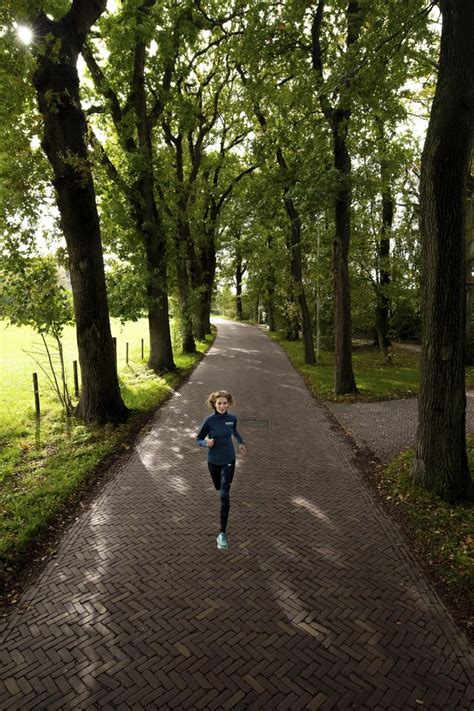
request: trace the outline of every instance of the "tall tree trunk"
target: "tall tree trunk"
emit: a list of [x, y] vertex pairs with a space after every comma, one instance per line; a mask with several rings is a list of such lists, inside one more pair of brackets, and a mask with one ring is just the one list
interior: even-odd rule
[[177, 190], [177, 201], [178, 213], [176, 217], [175, 242], [176, 246], [176, 269], [180, 310], [182, 349], [183, 353], [196, 353], [196, 348], [193, 330], [193, 289], [190, 269], [193, 270], [196, 259], [188, 213], [189, 207], [189, 188], [185, 183], [183, 147], [183, 133], [173, 136], [170, 126], [166, 124], [165, 132], [169, 145], [175, 150], [175, 166], [178, 183]]
[[337, 172], [337, 179], [335, 203], [335, 237], [333, 241], [332, 256], [332, 262], [335, 305], [335, 394], [345, 394], [357, 392], [352, 363], [352, 328], [350, 284], [348, 259], [351, 233], [350, 215], [351, 207], [351, 162], [346, 140], [349, 111], [334, 111], [333, 124], [333, 141], [334, 165]]
[[193, 331], [193, 312], [191, 288], [191, 283], [188, 266], [189, 245], [193, 243], [186, 215], [185, 216], [182, 212], [177, 221], [177, 261], [176, 268], [178, 283], [178, 289], [180, 304], [181, 327], [182, 349], [183, 353], [196, 353], [196, 346]]
[[173, 358], [170, 328], [167, 286], [166, 240], [163, 225], [156, 206], [153, 170], [153, 155], [150, 124], [147, 108], [145, 85], [146, 44], [140, 39], [135, 43], [134, 70], [134, 90], [133, 94], [138, 138], [138, 146], [141, 154], [139, 164], [137, 156], [137, 168], [138, 174], [136, 207], [147, 258], [148, 277], [147, 290], [149, 302], [150, 352], [148, 366], [156, 372], [174, 371], [176, 367]]
[[236, 306], [236, 317], [238, 321], [242, 321], [243, 319], [242, 293], [242, 265], [241, 259], [237, 262], [235, 271], [236, 289], [236, 296], [235, 300]]
[[473, 301], [474, 279], [474, 145], [471, 151], [471, 158], [469, 174], [466, 207], [465, 248], [467, 258], [466, 263], [466, 327], [467, 331], [466, 338], [466, 365], [474, 365], [474, 305]]
[[204, 259], [203, 263], [205, 267], [203, 273], [204, 280], [203, 313], [205, 328], [205, 334], [211, 334], [211, 320], [212, 297], [215, 279], [216, 269], [217, 264], [216, 261], [215, 232], [215, 227], [210, 235], [208, 235], [208, 239], [204, 248]]
[[236, 316], [237, 320], [242, 321], [243, 319], [242, 296], [242, 283], [245, 270], [242, 265], [242, 257], [240, 245], [240, 241], [241, 237], [239, 232], [235, 235], [236, 239], [236, 264], [235, 271], [236, 293]]
[[141, 240], [144, 248], [146, 260], [146, 285], [150, 347], [150, 352], [147, 364], [149, 368], [158, 373], [173, 372], [175, 368], [173, 357], [169, 319], [169, 309], [167, 289], [167, 264], [163, 258], [164, 246], [164, 229], [156, 207], [153, 191], [153, 182], [149, 175], [137, 180], [130, 201], [132, 213], [136, 224], [137, 233]]
[[270, 235], [267, 239], [267, 243], [269, 254], [267, 274], [266, 278], [267, 308], [267, 320], [269, 329], [271, 332], [276, 331], [275, 311], [274, 307], [275, 293], [275, 270], [272, 253], [273, 247], [273, 237]]
[[[351, 206], [351, 162], [347, 144], [347, 138], [351, 113], [351, 80], [347, 75], [336, 81], [343, 87], [336, 102], [331, 103], [332, 90], [328, 90], [325, 78], [323, 48], [321, 40], [321, 31], [326, 4], [325, 0], [319, 0], [312, 24], [312, 65], [320, 84], [319, 99], [322, 111], [332, 131], [333, 145], [333, 159], [336, 176], [335, 195], [335, 236], [332, 247], [332, 262], [335, 309], [335, 394], [349, 394], [357, 391], [352, 362], [352, 334], [350, 285], [348, 260], [351, 234], [350, 214]], [[358, 0], [348, 0], [345, 11], [347, 22], [346, 45], [348, 49], [356, 42], [359, 36], [363, 18]]]
[[[174, 371], [175, 367], [173, 359], [168, 308], [166, 242], [163, 225], [156, 205], [153, 169], [153, 152], [150, 119], [147, 110], [145, 75], [146, 47], [142, 40], [143, 31], [137, 26], [138, 39], [135, 43], [134, 66], [130, 95], [126, 97], [124, 110], [120, 104], [119, 95], [115, 93], [94, 57], [91, 47], [84, 46], [82, 53], [95, 84], [97, 91], [101, 93], [106, 101], [122, 147], [134, 168], [135, 179], [131, 188], [109, 158], [103, 146], [98, 142], [108, 172], [127, 198], [136, 226], [137, 233], [143, 243], [147, 266], [146, 285], [148, 300], [148, 312], [150, 347], [149, 367], [158, 372]], [[143, 18], [151, 9], [156, 0], [146, 0], [138, 9], [138, 16]], [[167, 92], [171, 74], [162, 89]]]
[[316, 361], [313, 340], [311, 320], [302, 278], [301, 250], [300, 239], [301, 224], [298, 214], [291, 219], [290, 236], [290, 258], [291, 272], [294, 283], [294, 289], [296, 293], [301, 319], [305, 358], [305, 364], [314, 364]]
[[438, 78], [422, 159], [420, 194], [420, 222], [423, 264], [423, 335], [419, 405], [419, 422], [414, 473], [421, 484], [451, 502], [467, 497], [472, 486], [466, 453], [465, 414], [466, 407], [464, 361], [465, 349], [465, 206], [468, 171], [472, 145], [474, 118], [474, 3], [470, 0], [440, 0], [443, 20]]
[[206, 335], [210, 332], [210, 310], [208, 306], [209, 295], [208, 290], [208, 285], [202, 282], [200, 286], [195, 292], [196, 300], [196, 313], [194, 321], [194, 331], [196, 339], [201, 341], [205, 340]]
[[206, 231], [199, 249], [199, 254], [196, 255], [197, 263], [195, 270], [195, 282], [194, 286], [197, 297], [197, 311], [195, 327], [196, 338], [200, 340], [204, 340], [207, 334], [211, 334], [211, 314], [212, 296], [214, 284], [216, 268], [216, 254], [214, 232], [214, 228], [211, 224]]
[[125, 421], [128, 412], [121, 397], [117, 375], [115, 354], [111, 335], [105, 281], [100, 229], [91, 170], [87, 150], [85, 117], [81, 107], [76, 61], [87, 33], [105, 8], [106, 2], [84, 2], [73, 3], [71, 10], [60, 21], [54, 22], [41, 13], [33, 24], [40, 50], [36, 57], [37, 66], [33, 79], [44, 124], [43, 147], [53, 169], [58, 206], [68, 251], [76, 324], [78, 349], [82, 380], [82, 389], [76, 412], [77, 416], [88, 421]]
[[381, 235], [378, 244], [377, 252], [379, 269], [379, 288], [377, 294], [376, 319], [376, 327], [379, 346], [387, 359], [387, 349], [390, 344], [388, 336], [389, 322], [390, 300], [387, 293], [390, 282], [389, 260], [390, 258], [390, 237], [392, 228], [394, 212], [394, 202], [391, 190], [390, 172], [388, 161], [382, 157], [380, 167], [381, 171], [382, 193], [382, 222]]
[[146, 254], [147, 278], [148, 317], [150, 340], [150, 353], [147, 366], [157, 373], [171, 372], [175, 371], [169, 326], [169, 310], [167, 293], [163, 286], [166, 281], [165, 267], [161, 258], [162, 254], [155, 238], [147, 232], [142, 223], [142, 232]]
[[[293, 201], [288, 195], [290, 187], [286, 182], [284, 190], [284, 204], [290, 223], [289, 239], [287, 243], [290, 257], [290, 269], [300, 313], [303, 336], [305, 357], [305, 363], [310, 364], [314, 364], [316, 360], [314, 349], [311, 320], [308, 307], [304, 288], [302, 272], [301, 241], [301, 221], [299, 213]], [[287, 174], [287, 166], [283, 156], [282, 150], [279, 146], [277, 149], [277, 160], [282, 170]]]
[[190, 270], [191, 281], [193, 292], [193, 332], [196, 339], [200, 341], [204, 340], [207, 332], [206, 328], [207, 318], [207, 309], [205, 292], [207, 288], [205, 284], [205, 279], [203, 257], [200, 250], [196, 250], [193, 245], [189, 245], [189, 252], [191, 269]]

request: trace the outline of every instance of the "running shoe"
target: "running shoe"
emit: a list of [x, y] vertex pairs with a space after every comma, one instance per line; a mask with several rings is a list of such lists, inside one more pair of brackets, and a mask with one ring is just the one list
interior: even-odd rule
[[226, 533], [222, 532], [217, 536], [217, 545], [218, 549], [228, 549], [228, 539]]

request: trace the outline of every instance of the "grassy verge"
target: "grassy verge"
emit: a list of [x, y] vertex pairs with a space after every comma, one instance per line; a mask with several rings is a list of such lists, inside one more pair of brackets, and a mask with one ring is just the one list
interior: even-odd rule
[[[2, 396], [2, 413], [0, 421], [0, 563], [3, 568], [3, 582], [12, 576], [28, 555], [31, 548], [53, 523], [60, 525], [61, 513], [76, 503], [85, 489], [109, 457], [129, 448], [131, 440], [155, 410], [184, 379], [212, 343], [213, 338], [197, 344], [197, 355], [175, 355], [178, 372], [160, 377], [146, 368], [145, 361], [141, 359], [141, 348], [139, 339], [129, 350], [129, 364], [119, 359], [119, 375], [124, 402], [133, 411], [128, 422], [120, 426], [89, 426], [73, 418], [66, 418], [52, 396], [44, 389], [41, 420], [37, 423], [32, 405], [31, 388], [23, 383], [30, 381], [31, 361], [23, 357], [21, 349], [15, 349], [15, 337], [24, 342], [27, 335], [21, 328], [9, 333], [8, 344], [2, 339], [2, 364], [7, 366], [3, 369]], [[122, 332], [123, 342], [138, 332], [136, 324], [131, 324], [131, 328]], [[4, 347], [8, 345], [8, 358]], [[70, 346], [66, 337], [66, 349]]]
[[356, 348], [353, 353], [353, 366], [357, 385], [359, 392], [355, 395], [347, 396], [335, 396], [334, 391], [334, 353], [323, 351], [316, 365], [305, 365], [303, 343], [284, 340], [275, 334], [270, 334], [284, 349], [293, 365], [303, 376], [312, 390], [325, 399], [334, 401], [338, 400], [349, 401], [353, 400], [362, 401], [371, 401], [412, 396], [416, 394], [418, 387], [418, 354], [398, 349], [394, 349], [392, 365], [385, 364], [379, 349], [373, 346]]
[[[415, 548], [441, 588], [441, 592], [445, 595], [459, 621], [464, 625], [469, 636], [474, 639], [474, 627], [472, 590], [474, 590], [474, 505], [470, 503], [453, 505], [448, 504], [429, 492], [413, 483], [410, 470], [414, 455], [411, 450], [400, 455], [383, 471], [377, 485], [380, 493], [391, 506], [395, 507]], [[471, 471], [474, 471], [474, 436], [468, 438], [468, 452]]]
[[[419, 354], [402, 349], [395, 344], [392, 348], [392, 364], [386, 364], [377, 346], [364, 346], [353, 348], [353, 367], [358, 390], [358, 394], [335, 396], [334, 391], [334, 376], [335, 358], [333, 352], [323, 351], [316, 365], [307, 365], [304, 360], [304, 347], [302, 341], [290, 341], [282, 339], [276, 332], [267, 334], [282, 346], [294, 366], [304, 377], [312, 391], [324, 399], [332, 401], [372, 401], [394, 399], [417, 395], [419, 384]], [[474, 388], [474, 367], [466, 368], [466, 387]]]
[[[410, 467], [414, 455], [411, 450], [400, 455], [387, 467], [381, 468], [374, 473], [376, 487], [389, 509], [401, 523], [411, 543], [458, 621], [465, 629], [470, 638], [474, 639], [474, 628], [472, 591], [474, 587], [474, 507], [472, 503], [449, 505], [433, 494], [414, 484], [410, 475]], [[377, 401], [415, 395], [418, 390], [418, 355], [395, 347], [392, 366], [384, 364], [378, 348], [366, 347], [354, 349], [353, 366], [359, 391], [357, 395], [336, 397], [333, 392], [334, 356], [329, 353], [323, 353], [317, 365], [309, 366], [304, 363], [303, 342], [290, 342], [273, 335], [284, 349], [295, 367], [305, 378], [312, 392], [327, 400], [352, 401]], [[468, 438], [468, 452], [471, 471], [474, 471], [474, 435]], [[474, 385], [474, 367], [466, 369], [466, 386], [471, 389]]]

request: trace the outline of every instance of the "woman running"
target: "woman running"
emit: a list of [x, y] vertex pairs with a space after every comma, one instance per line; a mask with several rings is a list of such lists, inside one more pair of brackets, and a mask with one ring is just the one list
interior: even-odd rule
[[228, 409], [234, 402], [231, 394], [223, 389], [210, 394], [207, 400], [207, 405], [215, 412], [205, 418], [197, 435], [197, 445], [208, 448], [208, 467], [215, 488], [219, 493], [221, 499], [220, 522], [220, 531], [217, 537], [217, 547], [221, 549], [228, 549], [227, 524], [230, 506], [230, 489], [235, 469], [235, 452], [232, 437], [238, 442], [240, 454], [245, 455], [246, 451], [243, 439], [237, 429], [237, 417], [229, 413]]

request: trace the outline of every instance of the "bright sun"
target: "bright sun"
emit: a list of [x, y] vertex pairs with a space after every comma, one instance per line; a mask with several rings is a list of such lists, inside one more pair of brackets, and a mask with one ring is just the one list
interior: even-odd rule
[[33, 32], [28, 26], [18, 25], [17, 30], [17, 34], [19, 39], [23, 44], [28, 45], [32, 43], [33, 37]]

